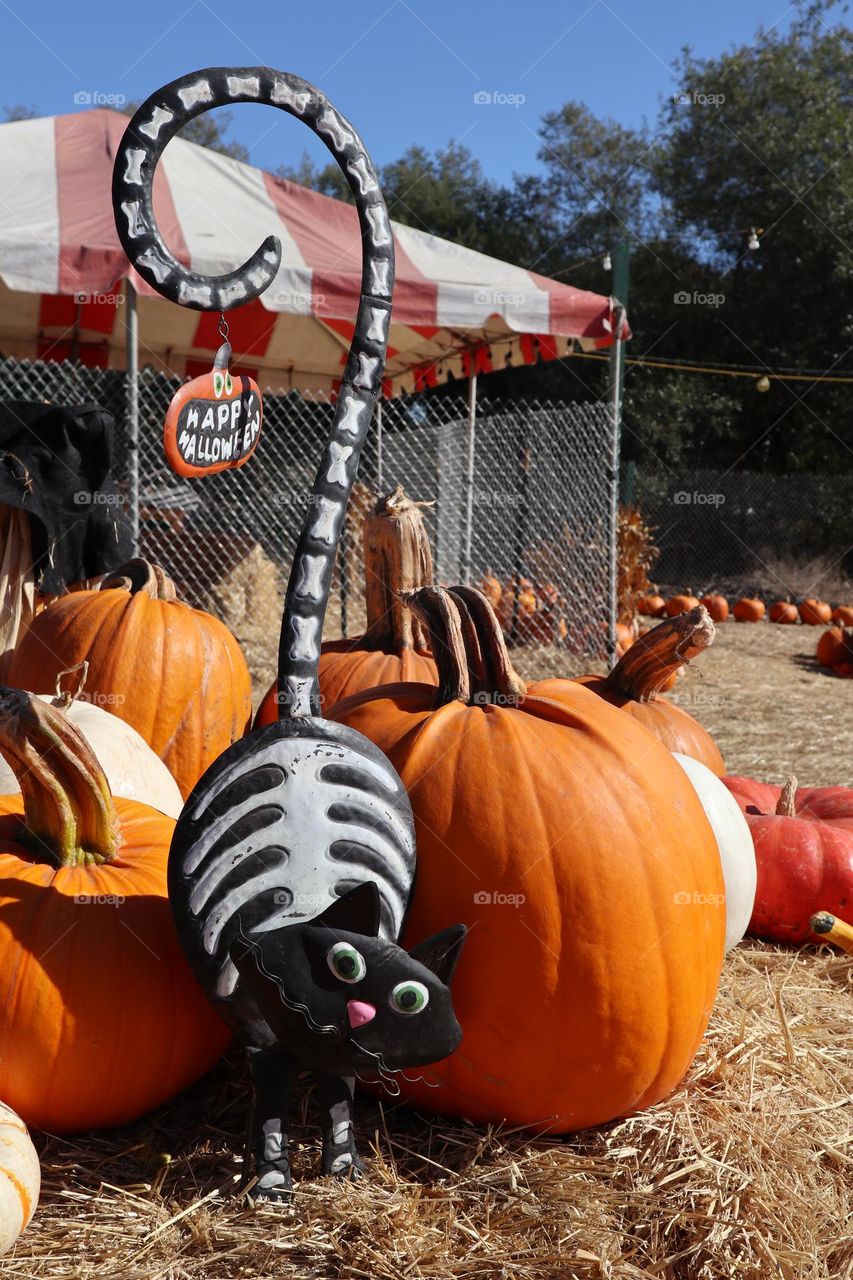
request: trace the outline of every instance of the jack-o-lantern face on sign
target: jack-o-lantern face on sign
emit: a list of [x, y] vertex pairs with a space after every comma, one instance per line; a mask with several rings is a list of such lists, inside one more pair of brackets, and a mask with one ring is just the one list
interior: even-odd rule
[[257, 444], [262, 426], [263, 410], [261, 393], [255, 381], [243, 375], [232, 375], [226, 364], [232, 352], [228, 343], [219, 348], [212, 371], [192, 380], [179, 389], [169, 405], [164, 424], [164, 450], [171, 469], [181, 476], [198, 477], [242, 466], [251, 456]]

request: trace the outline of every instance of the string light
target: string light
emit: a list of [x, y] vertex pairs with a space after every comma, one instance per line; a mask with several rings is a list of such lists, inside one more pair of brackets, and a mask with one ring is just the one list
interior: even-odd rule
[[754, 226], [750, 228], [747, 248], [752, 251], [758, 250], [760, 246], [760, 241], [758, 237], [759, 232], [763, 233], [763, 229], [758, 229], [758, 232]]
[[606, 252], [603, 258], [601, 263], [602, 267], [605, 271], [610, 271], [612, 268], [612, 264], [610, 252]]
[[765, 374], [756, 381], [756, 390], [762, 393], [769, 391], [770, 387], [770, 379]]

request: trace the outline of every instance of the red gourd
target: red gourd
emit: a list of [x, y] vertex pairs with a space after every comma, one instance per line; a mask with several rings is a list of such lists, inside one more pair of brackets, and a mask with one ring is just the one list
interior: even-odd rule
[[750, 932], [772, 941], [800, 944], [813, 938], [809, 919], [818, 911], [828, 911], [843, 917], [853, 911], [853, 789], [844, 786], [798, 789], [796, 777], [790, 777], [783, 788], [736, 775], [722, 779], [743, 811], [752, 832], [757, 862], [757, 890]]

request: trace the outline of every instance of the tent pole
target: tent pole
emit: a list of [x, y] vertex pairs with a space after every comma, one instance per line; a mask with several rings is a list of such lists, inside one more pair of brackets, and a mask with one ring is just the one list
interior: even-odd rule
[[377, 466], [376, 479], [378, 496], [381, 497], [383, 492], [383, 425], [382, 398], [381, 395], [377, 398], [376, 405], [376, 420]]
[[618, 608], [618, 523], [620, 480], [621, 428], [622, 402], [624, 375], [624, 344], [621, 335], [625, 321], [630, 279], [630, 247], [627, 241], [619, 240], [613, 249], [613, 339], [611, 347], [609, 368], [612, 427], [609, 474], [610, 488], [609, 604], [608, 655], [611, 663], [615, 662], [617, 641], [616, 632]]
[[125, 279], [125, 302], [127, 314], [125, 404], [125, 434], [128, 459], [127, 464], [129, 515], [134, 556], [139, 555], [139, 397], [138, 374], [138, 319], [136, 290], [130, 279]]
[[472, 576], [472, 533], [473, 515], [476, 417], [477, 373], [472, 373], [469, 378], [468, 393], [468, 419], [465, 488], [465, 516], [463, 549], [462, 578], [464, 584], [470, 585]]

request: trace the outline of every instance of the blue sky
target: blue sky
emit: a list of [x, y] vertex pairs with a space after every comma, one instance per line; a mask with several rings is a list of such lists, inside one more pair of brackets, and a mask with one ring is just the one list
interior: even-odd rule
[[[458, 138], [479, 158], [488, 176], [501, 180], [536, 167], [537, 129], [541, 114], [574, 97], [628, 125], [655, 118], [660, 98], [678, 89], [670, 66], [684, 44], [705, 56], [751, 40], [760, 24], [786, 30], [794, 10], [785, 0], [579, 0], [519, 2], [515, 0], [357, 0], [295, 3], [287, 0], [146, 0], [140, 8], [122, 0], [38, 0], [2, 0], [0, 7], [0, 104], [30, 104], [46, 115], [79, 110], [81, 100], [142, 99], [162, 83], [203, 65], [268, 63], [314, 80], [357, 125], [378, 164], [397, 158], [413, 142], [437, 149]], [[249, 146], [252, 162], [268, 168], [297, 161], [303, 149], [324, 159], [323, 146], [281, 113], [249, 105], [235, 111], [231, 133]], [[476, 94], [492, 95], [489, 103], [475, 101]]]

